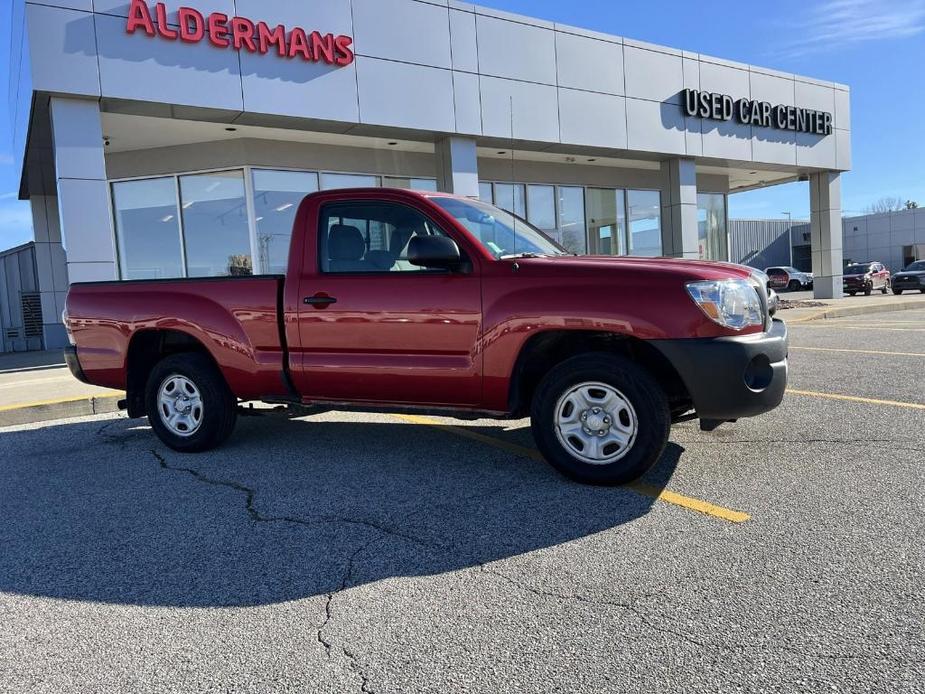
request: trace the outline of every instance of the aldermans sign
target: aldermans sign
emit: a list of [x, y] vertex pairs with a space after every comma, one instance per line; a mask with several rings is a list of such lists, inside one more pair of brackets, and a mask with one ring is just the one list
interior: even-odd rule
[[832, 134], [832, 113], [793, 106], [781, 105], [773, 105], [768, 102], [744, 98], [735, 100], [730, 96], [685, 88], [682, 93], [682, 109], [686, 116], [721, 121], [734, 120], [742, 124], [808, 133], [823, 136]]
[[256, 22], [244, 17], [236, 16], [230, 17], [222, 12], [214, 12], [206, 16], [197, 10], [189, 7], [179, 7], [177, 14], [177, 25], [175, 29], [168, 24], [166, 5], [161, 2], [156, 3], [152, 10], [144, 0], [132, 0], [125, 30], [130, 35], [142, 30], [147, 36], [192, 43], [208, 40], [215, 47], [246, 51], [263, 54], [273, 51], [281, 57], [292, 59], [298, 58], [310, 62], [322, 62], [336, 66], [347, 66], [355, 60], [351, 47], [353, 40], [348, 36], [306, 30], [300, 27], [288, 28], [281, 24], [271, 26], [261, 20]]

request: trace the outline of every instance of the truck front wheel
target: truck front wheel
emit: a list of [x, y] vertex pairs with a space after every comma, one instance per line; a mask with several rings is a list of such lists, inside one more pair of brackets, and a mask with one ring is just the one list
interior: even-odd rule
[[145, 403], [150, 425], [160, 440], [169, 447], [180, 452], [198, 452], [217, 447], [231, 435], [236, 419], [236, 401], [220, 373], [208, 358], [199, 353], [183, 353], [166, 357], [156, 364], [148, 378], [145, 394]]
[[554, 367], [542, 380], [534, 396], [531, 411], [532, 430], [538, 447], [548, 462], [565, 476], [583, 483], [610, 485], [622, 484], [639, 478], [658, 460], [666, 445], [670, 429], [670, 412], [661, 387], [645, 370], [625, 358], [605, 353], [590, 353], [571, 358]]

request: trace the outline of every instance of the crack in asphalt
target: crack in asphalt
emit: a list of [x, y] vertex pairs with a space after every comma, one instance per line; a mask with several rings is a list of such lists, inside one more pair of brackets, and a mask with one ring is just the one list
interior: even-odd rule
[[[292, 516], [265, 516], [255, 506], [256, 490], [237, 481], [212, 478], [193, 468], [171, 465], [156, 449], [149, 450], [161, 468], [168, 471], [185, 473], [203, 484], [231, 489], [244, 495], [246, 515], [255, 523], [285, 523], [308, 527], [339, 523], [375, 530], [379, 534], [357, 547], [348, 558], [338, 587], [326, 594], [324, 619], [316, 628], [316, 638], [330, 661], [335, 647], [335, 641], [325, 636], [325, 631], [334, 621], [333, 601], [337, 595], [351, 586], [357, 558], [371, 547], [389, 537], [401, 539], [433, 552], [462, 551], [452, 543], [427, 542], [382, 524], [367, 520], [344, 517], [330, 517], [309, 520]], [[567, 594], [544, 590], [523, 582], [490, 567], [489, 563], [471, 557], [480, 572], [498, 579], [512, 587], [540, 598], [574, 602], [623, 610], [636, 616], [642, 624], [652, 630], [681, 640], [697, 647], [739, 652], [756, 651], [787, 653], [820, 660], [841, 661], [855, 660], [888, 662], [900, 665], [915, 665], [925, 663], [925, 659], [907, 659], [881, 655], [819, 653], [788, 646], [769, 646], [753, 644], [733, 645], [700, 640], [683, 631], [665, 627], [637, 606], [636, 602], [659, 595], [655, 593], [641, 595], [629, 603], [596, 598], [578, 593]], [[339, 649], [360, 681], [362, 694], [375, 694], [369, 675], [355, 652], [342, 644]], [[97, 429], [97, 434], [109, 442], [124, 448], [133, 435], [113, 435], [106, 430], [121, 420], [116, 419]], [[878, 440], [820, 439], [809, 439], [800, 441], [776, 441], [773, 443], [876, 443]], [[484, 498], [508, 490], [495, 489], [470, 495], [470, 499]], [[770, 454], [770, 440], [751, 441], [738, 440], [717, 443], [766, 443]], [[406, 519], [422, 514], [431, 508], [427, 507], [408, 515]]]
[[[331, 660], [334, 642], [324, 637], [324, 631], [330, 624], [333, 619], [333, 600], [336, 595], [349, 587], [353, 574], [356, 557], [373, 545], [388, 536], [395, 537], [428, 548], [427, 544], [413, 537], [372, 521], [338, 517], [310, 520], [289, 516], [267, 516], [258, 511], [255, 505], [256, 490], [236, 481], [211, 478], [192, 468], [170, 465], [164, 456], [152, 448], [150, 452], [162, 469], [169, 471], [186, 473], [199, 482], [207, 485], [227, 488], [245, 494], [245, 510], [252, 522], [259, 523], [281, 523], [294, 524], [307, 527], [336, 523], [356, 525], [377, 531], [379, 535], [364, 543], [353, 552], [348, 559], [340, 585], [337, 589], [326, 594], [325, 617], [321, 625], [316, 628], [316, 640], [324, 648], [327, 658]], [[361, 691], [365, 694], [375, 694], [370, 685], [370, 679], [365, 669], [355, 654], [345, 646], [340, 646], [342, 653], [348, 660], [351, 668], [361, 680]], [[117, 442], [117, 438], [104, 433], [105, 425], [98, 432], [110, 441]]]
[[643, 624], [653, 630], [676, 637], [696, 647], [738, 652], [781, 652], [820, 660], [841, 661], [887, 662], [902, 666], [925, 664], [925, 659], [912, 659], [881, 655], [820, 653], [789, 646], [768, 646], [752, 644], [736, 645], [699, 640], [682, 631], [666, 627], [653, 621], [650, 616], [639, 608], [635, 603], [660, 594], [656, 592], [640, 595], [632, 602], [618, 602], [594, 598], [585, 595], [560, 593], [544, 590], [517, 580], [506, 574], [490, 568], [487, 564], [480, 564], [478, 568], [481, 572], [501, 579], [510, 585], [540, 598], [579, 602], [594, 606], [604, 606], [625, 610], [637, 616]]

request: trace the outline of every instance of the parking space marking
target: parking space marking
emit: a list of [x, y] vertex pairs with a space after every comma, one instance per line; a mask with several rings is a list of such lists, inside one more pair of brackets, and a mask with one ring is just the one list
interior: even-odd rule
[[[749, 514], [724, 507], [699, 499], [674, 492], [650, 484], [636, 481], [623, 487], [649, 498], [678, 506], [733, 523], [744, 523], [752, 518]], [[473, 431], [466, 427], [447, 425], [433, 418], [416, 415], [393, 415], [409, 423], [433, 427], [506, 451], [518, 456], [533, 459], [547, 464], [541, 453], [536, 449], [518, 445]]]
[[830, 393], [792, 389], [788, 388], [786, 392], [789, 394], [803, 396], [862, 403], [864, 404], [879, 405], [920, 410], [925, 410], [925, 404], [896, 401]]
[[837, 324], [830, 325], [816, 324], [801, 324], [794, 326], [794, 328], [807, 329], [827, 329], [831, 330], [838, 329], [858, 330], [879, 331], [917, 332], [925, 332], [925, 328], [912, 328], [890, 327], [884, 327], [880, 324], [859, 325]]
[[874, 350], [865, 350], [842, 348], [832, 348], [810, 347], [789, 345], [789, 350], [795, 350], [842, 353], [852, 353], [873, 355], [890, 356], [925, 357], [925, 353], [884, 351]]

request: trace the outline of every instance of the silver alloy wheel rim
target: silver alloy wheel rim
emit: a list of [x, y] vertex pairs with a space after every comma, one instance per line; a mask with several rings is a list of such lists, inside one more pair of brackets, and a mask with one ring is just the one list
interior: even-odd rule
[[195, 384], [183, 375], [173, 374], [163, 380], [158, 392], [158, 413], [163, 424], [172, 433], [181, 437], [189, 437], [196, 433], [202, 424], [204, 408], [201, 395]]
[[572, 387], [558, 399], [554, 411], [556, 435], [561, 445], [574, 457], [583, 462], [596, 465], [610, 464], [623, 458], [633, 446], [638, 432], [638, 420], [632, 404], [620, 391], [608, 384], [599, 382], [585, 382]]

